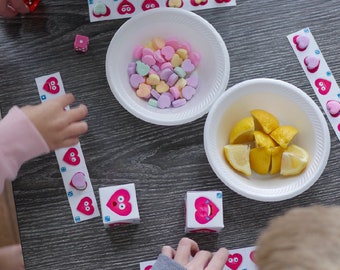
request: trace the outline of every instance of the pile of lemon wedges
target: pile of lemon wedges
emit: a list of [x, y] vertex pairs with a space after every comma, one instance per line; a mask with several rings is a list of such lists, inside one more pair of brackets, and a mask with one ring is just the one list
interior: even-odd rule
[[280, 174], [286, 176], [296, 175], [301, 173], [307, 165], [309, 158], [308, 152], [303, 148], [291, 143], [298, 131], [295, 127], [288, 125], [281, 125], [276, 117], [267, 111], [259, 109], [255, 109], [251, 111], [251, 116], [243, 118], [234, 125], [229, 135], [229, 144], [224, 146], [224, 154], [228, 162], [234, 169], [248, 176], [250, 176], [253, 171], [259, 174]]

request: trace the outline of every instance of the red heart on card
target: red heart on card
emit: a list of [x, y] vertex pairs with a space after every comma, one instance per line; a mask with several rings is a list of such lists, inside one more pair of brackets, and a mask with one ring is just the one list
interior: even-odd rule
[[207, 223], [214, 218], [219, 211], [218, 207], [210, 200], [208, 198], [202, 197], [200, 197], [195, 200], [195, 210], [196, 208], [195, 217], [196, 221], [201, 224], [205, 224]]
[[308, 47], [309, 43], [309, 38], [307, 36], [303, 35], [298, 35], [293, 37], [293, 42], [296, 46], [297, 50], [302, 51], [303, 51]]
[[123, 189], [119, 189], [112, 195], [110, 199], [107, 203], [106, 206], [111, 210], [117, 214], [121, 216], [126, 216], [130, 214], [132, 210], [132, 206], [130, 202], [130, 194], [127, 190]]
[[119, 5], [117, 9], [118, 13], [122, 15], [127, 14], [131, 14], [135, 12], [135, 8], [133, 4], [126, 0], [123, 0]]
[[152, 269], [152, 265], [149, 265], [145, 267], [144, 270], [151, 270]]
[[254, 250], [252, 251], [251, 251], [249, 256], [250, 256], [251, 261], [255, 263], [255, 250]]
[[241, 265], [242, 261], [242, 255], [238, 253], [234, 253], [236, 254], [229, 254], [227, 261], [225, 265], [231, 269], [232, 270], [237, 270], [240, 265]]
[[92, 203], [92, 199], [89, 197], [84, 197], [79, 203], [77, 207], [77, 210], [82, 213], [86, 215], [92, 215], [94, 212], [94, 207]]
[[318, 90], [321, 95], [326, 95], [330, 90], [332, 84], [331, 81], [329, 81], [325, 79], [320, 79], [320, 78], [315, 81], [315, 86], [316, 86]]
[[50, 78], [46, 80], [45, 84], [43, 85], [43, 89], [48, 92], [52, 94], [57, 94], [60, 90], [60, 86], [59, 86], [57, 78], [53, 77], [50, 77]]
[[75, 166], [79, 164], [80, 162], [80, 157], [78, 155], [78, 150], [75, 148], [70, 148], [65, 154], [62, 160], [70, 165]]
[[305, 66], [306, 64], [307, 69], [310, 73], [314, 73], [318, 70], [320, 63], [320, 61], [317, 57], [313, 56], [307, 56], [304, 60]]
[[160, 7], [159, 6], [158, 2], [155, 0], [145, 0], [142, 5], [142, 10], [146, 11], [147, 10], [152, 9]]

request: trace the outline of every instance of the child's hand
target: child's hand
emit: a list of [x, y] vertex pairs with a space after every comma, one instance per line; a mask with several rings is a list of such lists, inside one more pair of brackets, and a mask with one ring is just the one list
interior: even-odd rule
[[7, 17], [5, 18], [10, 18], [15, 16], [19, 13], [22, 14], [29, 13], [29, 7], [22, 1], [24, 0], [0, 0], [0, 16]]
[[87, 107], [82, 104], [75, 108], [68, 110], [63, 109], [75, 101], [73, 94], [66, 94], [56, 98], [34, 106], [23, 106], [21, 109], [36, 127], [48, 145], [51, 151], [59, 148], [72, 146], [79, 142], [79, 136], [87, 132], [88, 126], [86, 122], [82, 121], [86, 116], [88, 112]]
[[0, 269], [3, 270], [23, 270], [25, 269], [24, 264], [22, 253], [21, 245], [17, 244], [16, 245], [12, 245], [3, 247], [0, 248]]
[[[205, 270], [222, 270], [224, 267], [228, 257], [228, 251], [224, 248], [220, 248], [214, 255], [210, 252], [202, 250], [199, 250], [198, 244], [194, 241], [188, 238], [182, 238], [179, 243], [176, 251], [169, 246], [164, 246], [162, 249], [162, 254], [170, 258], [174, 259], [177, 263], [181, 265], [188, 270], [196, 270], [200, 269]], [[190, 256], [193, 258], [190, 261]]]

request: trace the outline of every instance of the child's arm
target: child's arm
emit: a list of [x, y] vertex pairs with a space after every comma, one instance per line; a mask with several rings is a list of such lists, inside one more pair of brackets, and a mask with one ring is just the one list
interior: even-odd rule
[[0, 121], [0, 193], [2, 193], [5, 180], [14, 180], [22, 164], [30, 159], [49, 152], [58, 148], [70, 146], [76, 144], [79, 140], [79, 136], [87, 131], [88, 127], [86, 122], [81, 121], [87, 114], [87, 109], [85, 105], [81, 105], [71, 110], [63, 110], [66, 106], [70, 105], [74, 102], [74, 98], [72, 94], [67, 94], [62, 96], [35, 106], [26, 106], [20, 109], [16, 106], [12, 108], [4, 119]]
[[192, 270], [196, 269], [213, 270], [222, 270], [224, 267], [228, 257], [228, 252], [226, 248], [221, 248], [214, 254], [203, 250], [199, 250], [198, 244], [194, 241], [188, 238], [182, 238], [178, 245], [177, 250], [175, 250], [169, 246], [164, 246], [162, 249], [162, 254], [160, 254], [152, 268], [152, 270]]
[[0, 16], [7, 18], [10, 18], [15, 16], [19, 13], [22, 14], [29, 13], [29, 7], [22, 1], [24, 0], [0, 0]]

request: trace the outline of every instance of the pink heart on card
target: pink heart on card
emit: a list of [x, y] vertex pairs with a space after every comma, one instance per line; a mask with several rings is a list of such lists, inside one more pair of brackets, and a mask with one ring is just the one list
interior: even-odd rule
[[121, 216], [126, 216], [130, 214], [132, 210], [132, 206], [130, 202], [130, 194], [127, 190], [123, 189], [119, 189], [113, 194], [107, 203], [106, 206], [111, 210], [117, 214]]
[[241, 264], [243, 259], [241, 254], [237, 253], [233, 254], [229, 254], [227, 261], [225, 265], [231, 269], [232, 270], [237, 270], [238, 268]]
[[316, 86], [318, 90], [321, 95], [327, 95], [330, 90], [332, 84], [331, 81], [326, 80], [324, 79], [320, 79], [320, 78], [315, 81], [315, 86]]
[[147, 10], [152, 9], [160, 7], [159, 6], [158, 2], [154, 0], [145, 0], [142, 5], [142, 10], [146, 11]]
[[326, 105], [327, 109], [329, 112], [333, 117], [337, 117], [340, 113], [340, 102], [334, 100], [331, 100], [327, 101]]
[[318, 69], [320, 64], [320, 60], [317, 57], [313, 56], [307, 56], [304, 60], [304, 62], [306, 66], [308, 71], [312, 73], [315, 73]]
[[80, 162], [80, 158], [78, 154], [78, 150], [75, 148], [69, 148], [65, 154], [64, 153], [63, 161], [69, 164], [70, 165], [75, 166], [79, 164]]
[[195, 200], [195, 210], [196, 208], [195, 217], [196, 221], [201, 224], [205, 224], [207, 223], [215, 217], [219, 211], [218, 207], [209, 199], [204, 197], [200, 197]]
[[92, 215], [94, 212], [94, 207], [92, 203], [92, 199], [89, 197], [84, 197], [79, 203], [77, 207], [77, 210], [82, 213], [86, 215]]
[[152, 265], [149, 265], [145, 267], [144, 270], [151, 270], [152, 269]]
[[298, 35], [293, 37], [293, 42], [296, 46], [297, 50], [302, 51], [303, 51], [308, 47], [309, 43], [309, 38], [307, 36], [303, 35]]
[[117, 10], [119, 14], [123, 15], [127, 14], [131, 14], [135, 12], [135, 6], [133, 4], [126, 0], [123, 0], [118, 6]]
[[249, 256], [251, 260], [251, 261], [255, 263], [255, 250], [254, 250], [250, 252]]
[[50, 77], [50, 78], [46, 80], [45, 84], [43, 85], [43, 89], [48, 92], [52, 94], [57, 94], [60, 90], [60, 86], [59, 86], [57, 78], [53, 77]]

